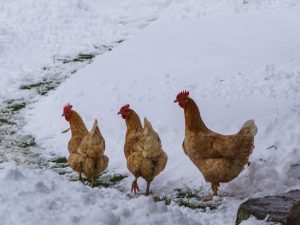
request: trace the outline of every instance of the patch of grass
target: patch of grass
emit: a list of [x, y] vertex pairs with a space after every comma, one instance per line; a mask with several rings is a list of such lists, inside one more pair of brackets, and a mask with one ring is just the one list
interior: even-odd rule
[[67, 163], [67, 161], [66, 157], [58, 157], [50, 161], [57, 164], [63, 163]]
[[165, 202], [166, 205], [170, 205], [172, 201], [170, 197], [164, 196], [154, 196], [153, 199], [155, 202], [161, 202], [161, 201]]
[[112, 186], [109, 182], [104, 181], [97, 179], [94, 185], [94, 187], [105, 187], [106, 188]]
[[3, 124], [10, 125], [14, 125], [17, 124], [13, 122], [8, 120], [9, 119], [4, 118], [0, 118], [0, 125], [5, 125]]
[[36, 83], [35, 83], [27, 85], [21, 85], [19, 88], [19, 89], [24, 90], [29, 90], [35, 88], [41, 87], [41, 86], [45, 85], [45, 82], [38, 82]]
[[203, 203], [200, 199], [199, 202], [191, 202], [187, 200], [186, 200], [181, 199], [177, 201], [177, 203], [179, 206], [186, 207], [192, 209], [199, 209], [206, 210], [208, 208], [211, 210], [217, 209], [217, 205], [212, 204], [208, 203]]
[[176, 189], [171, 193], [166, 196], [154, 196], [153, 198], [155, 202], [158, 202], [163, 201], [166, 205], [175, 204], [181, 207], [186, 207], [191, 209], [196, 210], [206, 211], [207, 209], [212, 210], [217, 209], [217, 208], [221, 203], [221, 201], [218, 201], [204, 202], [201, 200], [203, 196], [202, 190], [194, 189], [192, 189], [187, 187], [185, 188], [180, 189]]
[[111, 184], [116, 184], [123, 180], [124, 179], [128, 177], [127, 175], [118, 174], [114, 174], [109, 180], [109, 182], [113, 183]]
[[193, 189], [187, 188], [185, 189], [175, 189], [176, 193], [177, 191], [176, 196], [176, 198], [195, 198], [200, 197], [199, 192], [200, 191]]
[[53, 169], [59, 169], [58, 172], [59, 174], [63, 175], [67, 173], [66, 171], [60, 169], [67, 168], [69, 166], [68, 162], [66, 158], [67, 157], [59, 157], [55, 158], [49, 161], [56, 164], [50, 167]]
[[79, 54], [78, 57], [77, 56], [74, 60], [73, 58], [73, 62], [83, 62], [88, 60], [92, 60], [95, 56], [96, 55], [88, 54]]
[[14, 104], [7, 107], [13, 111], [11, 112], [17, 112], [22, 109], [26, 107], [26, 103], [24, 102], [22, 103]]
[[59, 81], [48, 80], [45, 78], [41, 81], [36, 83], [25, 85], [21, 85], [20, 88], [22, 90], [27, 90], [36, 89], [38, 94], [41, 95], [45, 95], [50, 91], [55, 89], [60, 83]]
[[[56, 164], [50, 167], [53, 169], [59, 169], [66, 168], [70, 165], [67, 163], [60, 163]], [[62, 170], [59, 170], [59, 174], [61, 171]], [[64, 170], [64, 175], [66, 173]]]
[[[127, 175], [119, 174], [114, 174], [111, 176], [100, 176], [96, 181], [94, 185], [94, 187], [103, 187], [108, 188], [106, 187], [111, 187], [121, 182], [121, 181], [127, 177]], [[84, 180], [87, 181], [87, 179]], [[90, 181], [89, 183], [91, 183]]]
[[44, 88], [37, 91], [38, 93], [39, 94], [43, 96], [45, 95], [50, 91], [55, 89], [57, 87], [53, 86], [48, 86], [44, 87]]

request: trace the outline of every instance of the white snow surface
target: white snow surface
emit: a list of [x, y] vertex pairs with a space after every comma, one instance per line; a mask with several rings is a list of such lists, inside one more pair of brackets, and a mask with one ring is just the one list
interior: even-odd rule
[[[1, 97], [5, 98], [15, 91], [18, 84], [27, 76], [29, 72], [50, 62], [54, 55], [72, 55], [89, 48], [92, 44], [103, 43], [120, 38], [123, 34], [135, 33], [129, 39], [113, 50], [97, 57], [93, 63], [80, 70], [53, 92], [30, 107], [26, 112], [28, 123], [24, 129], [34, 135], [44, 154], [48, 159], [55, 155], [68, 156], [67, 145], [70, 135], [60, 133], [69, 126], [61, 115], [64, 104], [70, 102], [90, 129], [95, 118], [99, 121], [101, 131], [106, 141], [106, 154], [110, 159], [108, 170], [120, 173], [128, 173], [123, 148], [126, 130], [125, 121], [116, 114], [123, 104], [129, 103], [142, 119], [146, 116], [159, 134], [169, 159], [166, 169], [152, 182], [151, 188], [154, 193], [169, 194], [176, 188], [189, 187], [196, 188], [203, 187], [205, 194], [211, 193], [210, 186], [184, 153], [181, 147], [184, 135], [184, 120], [182, 108], [172, 102], [180, 90], [189, 90], [191, 96], [198, 104], [202, 117], [209, 128], [219, 133], [230, 134], [237, 132], [246, 120], [254, 118], [259, 131], [255, 139], [255, 148], [250, 158], [251, 164], [232, 182], [221, 185], [222, 204], [215, 210], [203, 212], [171, 204], [155, 203], [151, 197], [138, 196], [132, 199], [127, 197], [133, 177], [130, 176], [121, 182], [119, 188], [91, 188], [78, 182], [72, 182], [50, 170], [28, 169], [10, 162], [1, 164], [0, 177], [0, 221], [4, 224], [196, 224], [234, 224], [238, 205], [248, 198], [270, 195], [300, 188], [300, 104], [300, 17], [298, 1], [249, 1], [245, 4], [238, 0], [204, 1], [146, 1], [89, 1], [15, 1], [1, 1], [0, 6], [6, 16], [0, 15], [1, 21], [8, 20], [9, 15], [15, 20], [1, 24], [0, 34], [17, 42], [0, 42], [0, 60], [7, 60], [1, 70]], [[130, 22], [162, 15], [159, 19], [138, 33], [118, 26], [122, 13]], [[251, 218], [241, 225], [270, 224]], [[45, 31], [44, 39], [32, 35], [33, 30]], [[139, 179], [140, 189], [145, 190], [145, 182]], [[20, 13], [20, 18], [14, 17], [15, 13]], [[46, 16], [43, 11], [52, 12]], [[87, 31], [83, 33], [77, 26]]]
[[50, 1], [46, 0], [4, 0], [0, 2], [0, 73], [1, 80], [0, 87], [0, 102], [8, 96], [18, 96], [16, 92], [21, 83], [28, 80], [37, 80], [41, 74], [39, 69], [52, 63], [55, 57], [75, 56], [79, 53], [89, 53], [94, 46], [107, 45], [124, 38], [134, 33], [137, 29], [146, 26], [147, 22], [157, 18], [160, 13], [168, 4], [170, 0], [155, 0], [151, 1], [143, 0], [138, 1], [130, 0], [125, 1], [115, 0], [108, 1], [102, 0], [90, 0], [86, 1], [78, 0], [64, 0], [66, 1], [54, 0]]

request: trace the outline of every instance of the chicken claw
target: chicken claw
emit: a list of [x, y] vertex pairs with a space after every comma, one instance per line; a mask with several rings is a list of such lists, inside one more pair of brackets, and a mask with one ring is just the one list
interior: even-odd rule
[[137, 178], [132, 182], [131, 191], [132, 192], [134, 192], [134, 194], [138, 194], [136, 193], [139, 192], [139, 187], [137, 182]]
[[213, 195], [206, 196], [202, 198], [202, 200], [203, 202], [212, 201], [214, 196], [218, 196], [217, 192], [218, 192], [219, 183], [213, 183], [211, 186], [213, 193]]
[[204, 202], [212, 201], [214, 196], [215, 195], [207, 195], [209, 196], [204, 196], [202, 199], [203, 203]]

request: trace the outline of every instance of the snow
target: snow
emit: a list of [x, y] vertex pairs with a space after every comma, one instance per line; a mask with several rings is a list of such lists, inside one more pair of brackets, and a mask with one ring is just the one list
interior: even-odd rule
[[32, 0], [16, 0], [12, 1], [0, 1], [0, 8], [1, 11], [0, 18], [1, 25], [0, 30], [0, 63], [1, 67], [0, 72], [1, 79], [0, 90], [0, 102], [8, 96], [13, 96], [20, 85], [22, 81], [30, 79], [37, 80], [41, 75], [40, 69], [52, 63], [55, 58], [60, 57], [73, 56], [79, 53], [90, 53], [94, 48], [94, 46], [105, 45], [121, 40], [134, 33], [139, 28], [145, 27], [149, 21], [156, 19], [159, 14], [168, 4], [169, 0], [155, 0], [150, 2], [145, 0], [137, 1], [132, 0], [126, 1], [120, 1], [116, 0], [108, 1], [101, 1], [91, 0], [87, 1], [77, 0], [68, 0], [64, 1], [56, 0], [51, 1], [45, 0], [38, 1]]
[[[23, 130], [34, 135], [44, 157], [50, 159], [54, 156], [68, 156], [67, 143], [70, 136], [60, 132], [68, 127], [68, 123], [60, 116], [64, 105], [70, 101], [90, 129], [95, 118], [99, 121], [101, 131], [106, 141], [106, 155], [110, 158], [108, 173], [129, 174], [116, 187], [104, 188], [92, 188], [79, 182], [71, 182], [70, 177], [58, 175], [54, 170], [29, 168], [9, 162], [0, 164], [0, 199], [3, 203], [0, 208], [0, 218], [3, 224], [161, 224], [234, 224], [238, 205], [250, 197], [259, 197], [300, 188], [300, 130], [299, 126], [300, 118], [300, 20], [299, 5], [297, 1], [248, 1], [244, 4], [240, 1], [198, 1], [194, 0], [180, 1], [125, 1], [38, 1], [19, 1], [0, 3], [6, 15], [1, 17], [2, 34], [4, 38], [15, 42], [0, 42], [0, 57], [6, 67], [0, 69], [1, 79], [0, 99], [11, 97], [25, 78], [38, 79], [40, 75], [27, 75], [52, 61], [54, 55], [67, 56], [91, 51], [93, 45], [110, 43], [133, 34], [126, 41], [111, 51], [96, 57], [95, 61], [77, 72], [57, 89], [24, 110], [27, 122]], [[184, 135], [184, 121], [182, 109], [172, 102], [178, 92], [185, 89], [189, 91], [192, 98], [197, 102], [203, 118], [208, 127], [217, 132], [228, 134], [236, 133], [247, 119], [254, 119], [258, 127], [254, 151], [250, 158], [251, 164], [232, 182], [220, 185], [221, 196], [213, 200], [220, 203], [216, 209], [201, 211], [179, 206], [173, 203], [167, 206], [162, 202], [157, 203], [150, 197], [129, 195], [132, 178], [127, 169], [123, 149], [126, 128], [123, 119], [116, 115], [121, 106], [127, 103], [142, 117], [147, 117], [160, 136], [164, 150], [169, 156], [167, 167], [153, 182], [151, 188], [154, 194], [165, 196], [173, 193], [176, 188], [199, 188], [204, 196], [210, 193], [210, 186], [184, 153], [181, 146]], [[251, 218], [242, 225], [266, 224], [270, 223]], [[139, 179], [140, 189], [145, 190], [145, 182]], [[151, 20], [160, 15], [159, 19], [144, 27]], [[129, 25], [120, 25], [120, 21], [127, 21]], [[9, 34], [10, 26], [16, 31]], [[31, 37], [34, 31], [39, 35]], [[135, 31], [143, 27], [142, 31]]]
[[[49, 171], [34, 171], [26, 169], [20, 170], [13, 165], [5, 165], [5, 172], [1, 172], [1, 197], [2, 201], [7, 201], [7, 196], [9, 196], [9, 204], [19, 203], [17, 207], [12, 211], [1, 211], [1, 224], [20, 224], [20, 219], [24, 225], [31, 224], [82, 224], [93, 223], [114, 225], [115, 224], [139, 224], [143, 221], [150, 224], [169, 222], [176, 224], [184, 223], [185, 221], [189, 224], [198, 224], [191, 218], [185, 218], [177, 207], [168, 209], [164, 203], [158, 204], [154, 203], [153, 199], [142, 196], [129, 202], [126, 196], [122, 196], [118, 190], [114, 189], [93, 189], [78, 182], [71, 182], [59, 175]], [[11, 187], [15, 187], [13, 192], [11, 192]], [[8, 207], [14, 207], [14, 205], [9, 205]], [[126, 221], [129, 216], [130, 220]]]

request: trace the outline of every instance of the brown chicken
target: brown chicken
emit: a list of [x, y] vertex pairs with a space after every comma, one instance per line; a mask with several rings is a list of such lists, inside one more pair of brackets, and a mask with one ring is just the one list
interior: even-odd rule
[[237, 177], [249, 160], [249, 156], [252, 152], [254, 147], [254, 137], [257, 132], [257, 128], [253, 120], [246, 121], [238, 133], [233, 135], [222, 135], [209, 130], [204, 123], [200, 115], [199, 109], [193, 99], [189, 97], [189, 92], [183, 91], [178, 94], [174, 102], [178, 102], [180, 107], [184, 108], [185, 122], [185, 137], [183, 143], [183, 150], [202, 173], [206, 181], [211, 182], [212, 186], [213, 196], [209, 196], [203, 200], [211, 200], [214, 195], [217, 195], [218, 188], [221, 183], [228, 182]]
[[126, 124], [127, 128], [124, 149], [125, 156], [127, 160], [127, 166], [130, 171], [135, 177], [134, 181], [132, 182], [131, 191], [135, 193], [140, 190], [137, 181], [140, 176], [145, 179], [147, 183], [147, 186], [145, 195], [149, 195], [150, 191], [150, 184], [157, 175], [165, 168], [168, 158], [167, 154], [162, 150], [161, 142], [159, 136], [153, 129], [149, 121], [145, 117], [144, 124], [144, 128], [143, 128], [139, 117], [135, 111], [129, 108], [128, 104], [121, 108], [118, 114], [121, 114], [122, 118], [125, 119]]
[[96, 177], [104, 170], [107, 168], [108, 162], [108, 157], [104, 155], [105, 145], [104, 139], [101, 134], [96, 119], [93, 126], [93, 127], [89, 133], [83, 121], [79, 115], [76, 111], [72, 110], [72, 105], [68, 104], [64, 108], [63, 116], [70, 124], [70, 128], [63, 132], [67, 132], [71, 128], [71, 138], [68, 144], [68, 150], [70, 154], [68, 160], [68, 162], [71, 168], [79, 173], [79, 179], [82, 180], [82, 173], [87, 177], [92, 180], [92, 186], [94, 185]]
[[99, 129], [97, 120], [95, 120], [94, 124], [89, 134], [85, 135], [83, 138], [81, 143], [78, 149], [78, 153], [83, 156], [84, 156], [84, 162], [82, 166], [82, 171], [84, 175], [92, 181], [92, 186], [94, 186], [96, 179], [99, 175], [102, 172], [107, 168], [109, 160], [107, 156], [105, 154], [104, 156], [105, 146], [105, 141]]

